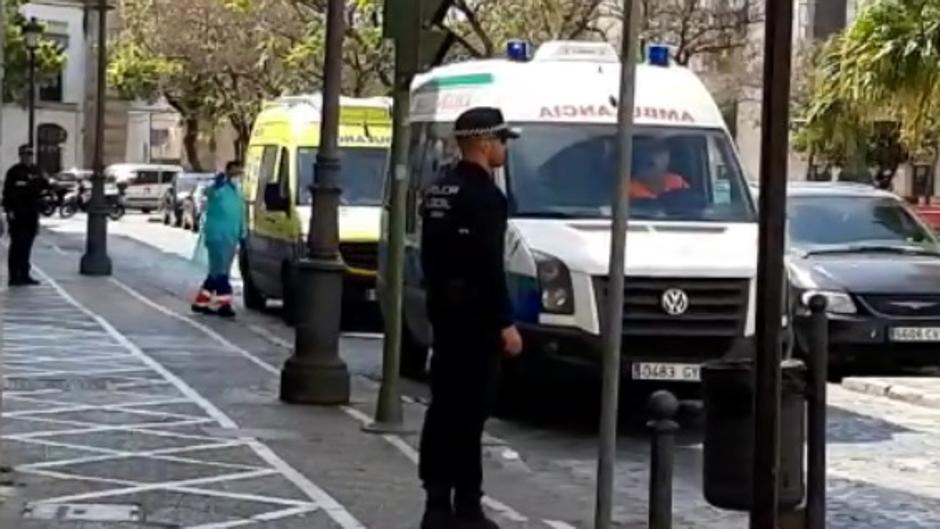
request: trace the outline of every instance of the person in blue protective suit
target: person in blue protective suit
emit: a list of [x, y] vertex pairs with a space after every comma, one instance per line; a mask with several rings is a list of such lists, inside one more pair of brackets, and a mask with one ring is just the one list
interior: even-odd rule
[[208, 256], [208, 275], [194, 301], [192, 307], [193, 312], [208, 314], [215, 314], [225, 317], [234, 317], [235, 313], [232, 307], [233, 292], [229, 277], [234, 258], [239, 246], [246, 237], [245, 203], [239, 185], [239, 181], [242, 175], [242, 165], [234, 161], [227, 164], [224, 173], [219, 174], [206, 194], [205, 218], [202, 229], [201, 240]]

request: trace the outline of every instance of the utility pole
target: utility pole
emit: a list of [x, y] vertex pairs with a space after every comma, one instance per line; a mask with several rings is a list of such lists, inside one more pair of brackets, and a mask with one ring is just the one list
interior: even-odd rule
[[415, 74], [441, 62], [453, 41], [450, 32], [431, 29], [441, 23], [453, 0], [386, 0], [384, 36], [395, 43], [395, 70], [392, 156], [390, 166], [390, 188], [388, 210], [388, 231], [386, 257], [383, 278], [385, 289], [382, 301], [384, 309], [383, 373], [374, 422], [364, 428], [375, 433], [400, 432], [404, 430], [399, 383], [400, 375], [400, 349], [402, 326], [402, 310], [404, 239], [408, 177], [410, 134], [408, 119], [411, 104], [410, 87]]
[[95, 136], [91, 200], [87, 219], [86, 240], [86, 250], [80, 262], [80, 274], [91, 276], [110, 276], [112, 272], [112, 264], [107, 252], [107, 209], [104, 188], [105, 182], [104, 147], [105, 112], [107, 79], [107, 19], [108, 5], [107, 0], [97, 0], [98, 20], [98, 48], [97, 59]]
[[338, 226], [338, 209], [340, 194], [340, 163], [338, 143], [342, 66], [342, 50], [345, 27], [345, 0], [328, 0], [320, 143], [314, 170], [315, 181], [312, 187], [313, 209], [309, 227], [308, 254], [297, 262], [294, 267], [296, 311], [295, 350], [283, 367], [281, 374], [280, 399], [289, 403], [331, 405], [348, 403], [350, 396], [350, 373], [339, 353], [342, 283], [345, 266], [339, 253]]
[[789, 138], [789, 116], [793, 6], [792, 0], [767, 0], [766, 8], [761, 137], [759, 215], [759, 237], [756, 304], [756, 342], [754, 423], [753, 500], [750, 516], [750, 529], [778, 529], [780, 445], [781, 376], [781, 327], [783, 303], [785, 225]]
[[624, 16], [622, 34], [620, 95], [618, 101], [618, 162], [614, 200], [607, 303], [604, 311], [607, 316], [603, 339], [602, 397], [597, 475], [595, 521], [595, 529], [610, 529], [612, 525], [614, 478], [618, 421], [619, 388], [621, 373], [622, 320], [625, 277], [625, 260], [630, 187], [632, 164], [632, 134], [634, 118], [634, 104], [639, 27], [641, 14], [639, 0], [624, 0], [623, 9]]
[[28, 57], [28, 140], [27, 144], [33, 152], [31, 161], [34, 165], [37, 162], [36, 141], [36, 52], [40, 44], [43, 32], [43, 28], [35, 17], [31, 17], [22, 29], [23, 34]]
[[[6, 0], [0, 0], [0, 87], [4, 87], [4, 73], [5, 69], [4, 56], [4, 51], [6, 19]], [[0, 99], [0, 174], [5, 173], [6, 169], [2, 154], [3, 148], [2, 124], [3, 108], [2, 96]], [[3, 380], [3, 364], [4, 360], [3, 333], [2, 325], [0, 325], [0, 381]], [[2, 440], [0, 440], [0, 487], [3, 483], [3, 475], [5, 468], [3, 465], [3, 451]], [[0, 410], [2, 410], [3, 394], [3, 384], [0, 382]], [[4, 311], [4, 307], [0, 303], [0, 318], [2, 318]]]

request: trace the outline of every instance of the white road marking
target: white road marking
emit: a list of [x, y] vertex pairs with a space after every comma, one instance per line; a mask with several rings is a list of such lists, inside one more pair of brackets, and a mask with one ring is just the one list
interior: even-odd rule
[[[142, 303], [166, 315], [183, 322], [187, 323], [273, 375], [280, 375], [280, 370], [225, 338], [209, 327], [153, 301], [126, 284], [115, 278], [110, 278], [111, 282]], [[484, 504], [510, 521], [522, 523], [528, 522], [529, 518], [501, 502], [486, 495], [483, 499]], [[420, 456], [414, 448], [399, 436], [386, 434], [381, 437], [397, 449], [410, 461], [417, 464]], [[290, 344], [266, 330], [258, 333], [259, 327], [255, 325], [249, 325], [249, 329], [261, 335], [276, 344], [283, 347], [292, 348]], [[342, 406], [343, 411], [361, 423], [366, 424], [371, 423], [372, 419], [360, 411], [348, 406]]]
[[[65, 300], [99, 324], [102, 329], [134, 356], [168, 381], [180, 392], [201, 408], [220, 425], [225, 428], [238, 429], [237, 423], [196, 391], [184, 381], [157, 362], [121, 333], [108, 321], [79, 302], [55, 281], [41, 270], [36, 271]], [[329, 494], [288, 464], [264, 444], [253, 438], [246, 442], [257, 455], [274, 469], [273, 473], [279, 473], [302, 491], [322, 509], [343, 529], [368, 529]], [[153, 488], [207, 483], [204, 479], [195, 481], [155, 484]], [[79, 499], [90, 499], [114, 494], [110, 491], [82, 494]], [[148, 306], [156, 305], [138, 293], [133, 297], [145, 301]], [[115, 281], [118, 286], [130, 293], [133, 290]], [[255, 363], [273, 368], [255, 358]], [[233, 350], [241, 349], [226, 341]], [[73, 501], [68, 499], [58, 498], [58, 502]], [[136, 489], [124, 493], [140, 492], [139, 487]], [[223, 477], [221, 481], [231, 480], [231, 477]], [[215, 337], [222, 338], [219, 334], [213, 333]], [[253, 356], [242, 350], [249, 358]], [[190, 320], [191, 325], [196, 323]]]
[[253, 525], [258, 522], [269, 522], [288, 517], [314, 512], [316, 509], [300, 507], [280, 511], [252, 516], [250, 519], [208, 524], [191, 527], [190, 529], [224, 529], [248, 525]]
[[573, 526], [565, 522], [552, 520], [544, 520], [544, 523], [552, 529], [578, 529]]
[[[272, 469], [236, 473], [166, 482], [139, 484], [129, 485], [123, 488], [110, 489], [102, 491], [74, 494], [42, 499], [34, 502], [38, 504], [63, 503], [69, 503], [90, 500], [97, 500], [117, 496], [121, 496], [159, 490], [165, 490], [169, 488], [196, 485], [203, 485], [229, 481], [247, 479], [277, 475], [279, 471]], [[47, 471], [27, 471], [39, 475], [44, 474], [49, 475], [54, 474]], [[113, 483], [119, 480], [107, 479], [107, 481]], [[126, 483], [132, 483], [125, 480], [120, 480]]]

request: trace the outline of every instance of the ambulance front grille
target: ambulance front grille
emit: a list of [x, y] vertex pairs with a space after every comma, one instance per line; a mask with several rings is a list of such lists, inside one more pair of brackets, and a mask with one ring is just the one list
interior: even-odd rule
[[[631, 354], [712, 357], [724, 354], [735, 340], [743, 336], [747, 317], [749, 283], [747, 279], [627, 277], [624, 291], [623, 320], [624, 349]], [[688, 298], [687, 308], [679, 314], [670, 314], [665, 310], [663, 295], [670, 289], [681, 290]], [[600, 313], [604, 321], [608, 282], [606, 278], [597, 278], [595, 283]]]
[[378, 267], [378, 252], [377, 243], [373, 242], [344, 242], [340, 244], [340, 253], [347, 267], [353, 268], [361, 270], [376, 271]]

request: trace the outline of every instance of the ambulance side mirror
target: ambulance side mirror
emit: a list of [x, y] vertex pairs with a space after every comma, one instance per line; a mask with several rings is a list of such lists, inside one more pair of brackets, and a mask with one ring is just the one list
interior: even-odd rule
[[277, 183], [270, 183], [265, 185], [264, 192], [264, 197], [265, 209], [270, 212], [288, 212], [289, 208], [289, 199], [283, 196], [281, 192], [281, 186]]

